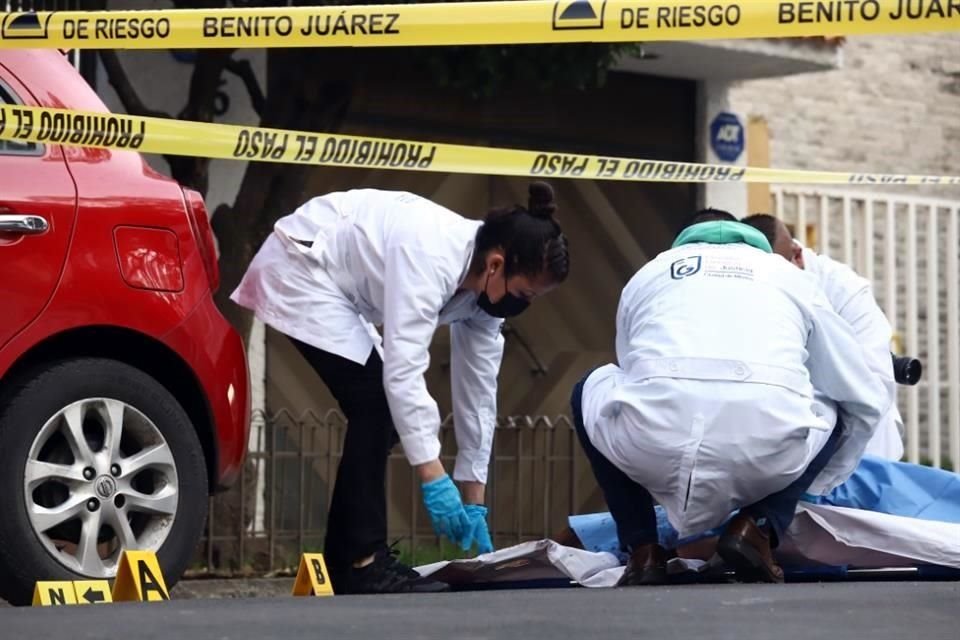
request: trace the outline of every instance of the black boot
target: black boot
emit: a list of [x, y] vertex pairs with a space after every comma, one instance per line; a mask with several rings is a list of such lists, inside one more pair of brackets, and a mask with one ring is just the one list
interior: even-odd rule
[[766, 526], [759, 526], [753, 518], [741, 512], [728, 524], [718, 543], [717, 553], [722, 557], [729, 567], [735, 570], [738, 580], [744, 582], [784, 583], [784, 573], [773, 557], [770, 528]]
[[623, 575], [616, 586], [639, 586], [660, 585], [668, 583], [667, 572], [668, 555], [665, 549], [657, 544], [644, 544], [632, 549], [628, 562]]

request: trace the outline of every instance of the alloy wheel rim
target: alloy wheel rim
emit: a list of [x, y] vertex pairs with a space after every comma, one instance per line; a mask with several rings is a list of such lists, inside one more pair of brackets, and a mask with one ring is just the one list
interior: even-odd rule
[[121, 549], [159, 550], [173, 526], [179, 500], [179, 487], [175, 462], [170, 447], [155, 424], [135, 407], [118, 400], [106, 398], [89, 398], [75, 402], [59, 411], [44, 424], [32, 443], [25, 466], [23, 488], [27, 514], [34, 533], [51, 556], [70, 571], [94, 578], [108, 578], [115, 575]]

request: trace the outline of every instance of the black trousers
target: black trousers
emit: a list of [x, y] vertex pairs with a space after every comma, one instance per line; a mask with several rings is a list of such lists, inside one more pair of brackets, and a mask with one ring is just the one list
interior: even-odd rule
[[594, 369], [589, 371], [574, 387], [571, 398], [571, 407], [575, 430], [615, 523], [620, 544], [622, 550], [628, 552], [640, 545], [658, 543], [658, 532], [654, 500], [646, 489], [635, 482], [605, 457], [591, 442], [586, 432], [582, 410], [583, 386]]
[[365, 364], [361, 365], [291, 338], [292, 342], [332, 392], [347, 420], [347, 425], [342, 457], [338, 469], [328, 516], [324, 553], [328, 569], [334, 576], [348, 569], [352, 563], [386, 547], [387, 530], [386, 479], [387, 462], [390, 451], [399, 441], [391, 416], [383, 384], [383, 362], [375, 350]]

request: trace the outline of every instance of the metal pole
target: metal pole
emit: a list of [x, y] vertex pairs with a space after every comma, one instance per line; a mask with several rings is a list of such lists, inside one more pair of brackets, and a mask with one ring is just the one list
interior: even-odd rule
[[950, 216], [947, 238], [947, 263], [946, 267], [947, 295], [947, 335], [949, 388], [948, 413], [949, 444], [952, 465], [954, 472], [960, 472], [960, 316], [960, 263], [960, 211], [960, 207], [953, 209]]
[[302, 419], [298, 421], [298, 450], [297, 457], [299, 469], [298, 478], [298, 531], [297, 535], [298, 547], [298, 556], [304, 552], [304, 512], [306, 500], [305, 491], [305, 448], [306, 444], [304, 435], [305, 431], [305, 420]]
[[237, 528], [239, 538], [238, 542], [239, 550], [239, 564], [241, 572], [246, 565], [245, 560], [245, 541], [246, 537], [245, 514], [246, 489], [247, 473], [247, 465], [245, 460], [241, 465], [239, 495], [240, 502], [239, 513], [239, 520]]
[[546, 442], [544, 460], [544, 483], [543, 506], [544, 527], [543, 528], [543, 538], [549, 538], [551, 534], [550, 528], [551, 514], [551, 490], [553, 482], [553, 475], [554, 463], [553, 459], [555, 436], [555, 426], [551, 425], [545, 425], [547, 429], [545, 437]]
[[897, 280], [896, 259], [897, 253], [896, 204], [891, 200], [886, 201], [886, 220], [884, 262], [885, 296], [885, 311], [894, 333], [898, 333]]
[[276, 490], [277, 464], [276, 450], [278, 430], [276, 420], [270, 429], [270, 446], [269, 450], [270, 468], [270, 506], [268, 538], [268, 570], [273, 571], [275, 567], [275, 548], [276, 512], [277, 494]]
[[569, 431], [570, 469], [569, 477], [570, 481], [570, 507], [569, 511], [571, 515], [579, 512], [580, 507], [578, 499], [578, 488], [577, 484], [578, 474], [578, 438], [572, 423], [571, 422]]
[[[918, 302], [917, 245], [917, 213], [915, 203], [911, 202], [908, 204], [907, 221], [907, 248], [906, 257], [907, 277], [906, 281], [907, 301], [906, 319], [907, 339], [907, 353], [914, 354], [919, 352], [918, 327]], [[907, 419], [908, 447], [908, 460], [913, 463], [919, 462], [919, 390], [915, 385], [907, 389], [908, 407]]]
[[935, 467], [942, 467], [941, 443], [940, 382], [939, 305], [939, 269], [938, 215], [937, 206], [929, 205], [926, 242], [927, 246], [927, 320], [926, 324], [927, 354], [927, 364], [926, 369], [928, 405], [927, 422], [928, 431], [929, 453]]
[[499, 519], [499, 510], [497, 507], [497, 498], [498, 492], [497, 487], [498, 469], [496, 447], [499, 440], [497, 433], [499, 430], [499, 420], [494, 424], [494, 439], [491, 446], [491, 459], [488, 466], [488, 481], [486, 489], [487, 494], [486, 497], [489, 509], [491, 537], [495, 548], [497, 544], [497, 535]]
[[805, 194], [797, 193], [797, 238], [805, 247], [809, 245], [809, 239], [807, 233], [807, 215], [806, 208], [807, 198]]
[[828, 257], [830, 253], [830, 223], [829, 198], [825, 194], [820, 197], [819, 221], [820, 225], [820, 253]]
[[850, 196], [844, 196], [842, 203], [843, 244], [843, 249], [844, 263], [854, 269], [853, 244], [853, 230], [851, 200]]
[[875, 269], [874, 260], [874, 201], [871, 197], [864, 201], [863, 244], [863, 272], [864, 276], [873, 286], [874, 282]]
[[522, 541], [522, 503], [521, 499], [522, 479], [522, 466], [521, 462], [522, 450], [522, 430], [516, 427], [514, 431], [516, 435], [515, 458], [515, 467], [516, 471], [515, 482], [515, 514], [516, 536], [516, 545]]

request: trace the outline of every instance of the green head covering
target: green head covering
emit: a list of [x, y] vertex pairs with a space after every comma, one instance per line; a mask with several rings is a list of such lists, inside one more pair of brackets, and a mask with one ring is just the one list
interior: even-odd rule
[[673, 243], [672, 248], [694, 243], [727, 244], [744, 243], [768, 253], [772, 253], [772, 247], [763, 233], [751, 226], [739, 222], [721, 220], [698, 223], [689, 227], [680, 234]]

